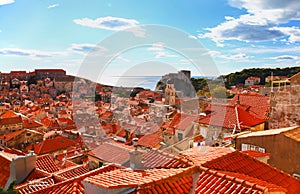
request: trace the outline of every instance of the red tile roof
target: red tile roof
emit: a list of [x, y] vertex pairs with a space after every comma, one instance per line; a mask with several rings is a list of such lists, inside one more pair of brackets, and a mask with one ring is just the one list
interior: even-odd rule
[[108, 189], [125, 188], [137, 187], [137, 191], [147, 191], [155, 193], [172, 193], [177, 191], [177, 193], [188, 193], [191, 191], [193, 179], [192, 176], [198, 169], [194, 167], [188, 167], [190, 168], [167, 169], [163, 169], [141, 170], [137, 171], [122, 169], [120, 169], [97, 175], [88, 177], [84, 179], [84, 182], [96, 185], [100, 187]]
[[26, 179], [22, 182], [26, 184], [26, 183], [34, 180], [39, 179], [45, 178], [51, 176], [51, 174], [45, 171], [41, 170], [37, 168], [35, 168], [26, 178]]
[[300, 72], [299, 72], [295, 74], [289, 78], [289, 80], [292, 79], [294, 79], [298, 77], [299, 75], [300, 77]]
[[80, 176], [89, 172], [89, 170], [86, 165], [77, 165], [77, 166], [65, 169], [65, 170], [60, 171], [56, 173], [56, 175], [65, 179], [69, 179], [74, 178]]
[[48, 127], [55, 128], [59, 128], [59, 125], [56, 119], [51, 118], [47, 117], [46, 116], [43, 120], [42, 118], [40, 122], [44, 125]]
[[100, 115], [99, 118], [103, 120], [106, 120], [112, 117], [113, 113], [109, 111], [106, 111], [106, 112]]
[[20, 124], [22, 123], [22, 119], [21, 116], [17, 116], [19, 117], [6, 118], [0, 119], [0, 125], [7, 125]]
[[238, 173], [225, 171], [220, 171], [221, 173], [226, 175], [227, 176], [235, 177], [237, 181], [237, 179], [239, 179], [244, 180], [248, 182], [251, 182], [253, 184], [257, 184], [252, 186], [256, 187], [258, 186], [267, 188], [269, 192], [286, 192], [287, 194], [288, 190], [287, 189], [277, 185], [273, 184], [269, 182], [265, 181], [245, 175], [245, 174]]
[[254, 158], [268, 156], [272, 155], [269, 153], [265, 153], [253, 150], [244, 150], [246, 151], [241, 151], [242, 153]]
[[[17, 189], [19, 194], [24, 194], [33, 193], [37, 191], [39, 191], [50, 186], [61, 182], [63, 181], [65, 181], [59, 178], [54, 176], [49, 176], [51, 177], [48, 177], [31, 181], [27, 183], [20, 185], [18, 185], [14, 188]], [[39, 193], [41, 192], [37, 192]]]
[[61, 69], [35, 69], [35, 73], [61, 73], [65, 74], [67, 72], [65, 70]]
[[19, 130], [14, 132], [8, 133], [4, 135], [2, 135], [1, 134], [0, 139], [7, 141], [9, 141], [18, 136], [24, 132], [26, 131], [23, 129], [21, 130]]
[[40, 123], [36, 121], [35, 121], [32, 119], [25, 119], [23, 122], [23, 127], [26, 128], [30, 129], [31, 128], [36, 128], [41, 127], [44, 125]]
[[300, 127], [294, 129], [284, 132], [283, 131], [284, 136], [288, 137], [288, 138], [292, 139], [297, 142], [300, 142]]
[[173, 155], [173, 154], [166, 153], [162, 151], [156, 150], [151, 150], [142, 156], [142, 164], [144, 168], [183, 168], [188, 167], [192, 165], [189, 161], [181, 157]]
[[206, 116], [202, 117], [200, 117], [199, 122], [202, 124], [218, 126], [229, 129], [233, 129], [234, 127], [240, 125], [241, 130], [246, 129], [255, 126], [264, 122], [265, 121], [256, 117], [255, 117], [238, 106], [238, 107], [223, 105], [216, 104], [212, 105], [210, 109], [211, 113]]
[[19, 115], [15, 112], [11, 110], [7, 110], [9, 111], [4, 112], [1, 116], [2, 119], [7, 118], [19, 117], [17, 116]]
[[74, 125], [75, 123], [72, 119], [68, 117], [69, 118], [59, 118], [57, 119], [59, 124], [62, 125], [60, 124]]
[[234, 151], [234, 150], [230, 148], [216, 147], [202, 146], [198, 146], [200, 147], [194, 147], [190, 149], [180, 152], [180, 155], [184, 156], [187, 159], [194, 163], [194, 165], [200, 166], [201, 165], [207, 162], [220, 157], [229, 153], [235, 152]]
[[258, 118], [263, 119], [268, 119], [268, 115], [267, 114], [270, 110], [270, 97], [266, 96], [257, 95], [237, 94], [239, 95], [235, 95], [230, 102], [229, 105], [234, 106], [238, 100], [239, 102], [239, 104], [245, 108], [251, 114]]
[[78, 166], [77, 164], [69, 160], [62, 160], [64, 161], [59, 161], [57, 164], [57, 165], [59, 168], [60, 169], [66, 169], [71, 167]]
[[33, 192], [32, 193], [32, 194], [36, 193], [37, 194], [43, 193], [44, 194], [70, 194], [84, 194], [84, 187], [80, 180], [68, 180], [55, 184], [51, 185], [40, 190]]
[[19, 155], [25, 155], [25, 153], [17, 149], [13, 148], [5, 148], [3, 151], [7, 153]]
[[207, 162], [203, 164], [204, 167], [212, 169], [226, 171], [239, 173], [247, 175], [282, 187], [288, 190], [288, 193], [295, 194], [300, 193], [300, 181], [293, 177], [264, 163], [257, 160], [238, 151], [233, 152]]
[[286, 192], [287, 190], [283, 188], [273, 184], [245, 175], [237, 173], [225, 173], [207, 169], [203, 172], [201, 174], [198, 180], [197, 185], [195, 192], [200, 194], [207, 193], [255, 193], [276, 192]]
[[10, 164], [12, 160], [11, 157], [7, 156], [10, 154], [5, 154], [4, 152], [0, 152], [0, 162], [1, 166], [0, 177], [0, 185], [1, 187], [5, 187], [6, 184], [10, 176]]
[[46, 154], [45, 155], [37, 156], [36, 165], [37, 168], [41, 170], [45, 171], [49, 173], [53, 173], [59, 171], [59, 169], [57, 165], [56, 165], [54, 160], [52, 159], [50, 155]]
[[41, 155], [39, 154], [44, 154], [53, 152], [68, 148], [68, 147], [76, 145], [76, 142], [65, 137], [59, 135], [51, 139], [47, 139], [43, 141], [40, 143], [34, 145], [34, 151], [35, 153]]
[[146, 90], [142, 90], [144, 91], [140, 91], [137, 95], [140, 97], [138, 98], [146, 98], [159, 97], [162, 95], [158, 92]]
[[[83, 179], [89, 176], [93, 176], [97, 174], [99, 174], [118, 169], [122, 168], [111, 163], [111, 165], [105, 166], [104, 167], [93, 170], [79, 176], [75, 177], [69, 179], [54, 183], [42, 188], [37, 188], [31, 193], [35, 193], [52, 194], [68, 194], [66, 193], [80, 194], [85, 193], [84, 190], [83, 184], [81, 182]], [[21, 193], [19, 188], [18, 190], [20, 194]], [[30, 185], [30, 183], [27, 184]]]
[[[178, 123], [174, 125], [175, 129], [181, 130], [185, 130], [190, 126], [192, 125], [192, 122], [197, 121], [198, 117], [199, 116], [191, 115], [184, 115], [186, 116], [182, 116], [179, 122], [180, 123]], [[181, 115], [183, 115], [182, 113]]]
[[131, 150], [117, 145], [113, 143], [103, 143], [91, 151], [89, 154], [90, 155], [99, 159], [106, 162], [120, 164], [124, 164], [129, 161], [130, 155], [131, 154], [129, 154]]
[[138, 140], [138, 145], [150, 148], [155, 148], [160, 147], [160, 142], [164, 141], [163, 140], [162, 137], [162, 133], [159, 131], [157, 131], [157, 132], [149, 134], [147, 134], [142, 137]]
[[65, 151], [67, 151], [66, 153], [62, 153], [57, 155], [56, 157], [56, 161], [57, 160], [61, 161], [65, 159], [63, 158], [71, 158], [75, 156], [79, 156], [83, 154], [80, 153], [82, 152], [82, 148], [78, 147], [70, 147]]

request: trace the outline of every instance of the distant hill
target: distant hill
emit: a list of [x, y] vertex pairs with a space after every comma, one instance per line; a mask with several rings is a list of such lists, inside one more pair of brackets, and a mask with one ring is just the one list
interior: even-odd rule
[[265, 83], [265, 77], [270, 76], [272, 71], [274, 76], [285, 76], [290, 77], [295, 74], [299, 72], [300, 72], [300, 67], [288, 67], [286, 68], [257, 68], [245, 69], [239, 72], [231, 73], [227, 75], [222, 76], [224, 79], [226, 87], [233, 86], [239, 84], [244, 84], [245, 80], [246, 79], [250, 76], [257, 76], [261, 78], [261, 83], [259, 84], [264, 85]]

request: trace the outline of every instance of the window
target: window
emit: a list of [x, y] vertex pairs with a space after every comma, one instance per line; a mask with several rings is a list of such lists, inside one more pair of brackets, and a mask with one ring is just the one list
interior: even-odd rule
[[255, 145], [249, 144], [242, 144], [241, 147], [241, 151], [252, 150], [258, 151], [264, 153], [266, 152], [265, 148], [260, 147]]
[[200, 133], [205, 139], [207, 136], [207, 132], [206, 128], [200, 127]]
[[178, 139], [180, 142], [183, 138], [183, 134], [182, 133], [178, 133]]

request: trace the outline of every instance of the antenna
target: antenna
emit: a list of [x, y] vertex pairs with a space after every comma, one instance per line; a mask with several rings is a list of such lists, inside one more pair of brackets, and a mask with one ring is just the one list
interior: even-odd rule
[[273, 72], [271, 72], [271, 94], [273, 91]]

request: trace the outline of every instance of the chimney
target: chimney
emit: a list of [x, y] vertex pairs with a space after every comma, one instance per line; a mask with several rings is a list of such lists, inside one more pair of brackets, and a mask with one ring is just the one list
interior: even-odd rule
[[12, 161], [10, 164], [10, 176], [5, 186], [5, 189], [7, 189], [11, 183], [15, 180], [16, 180], [16, 184], [19, 184], [24, 181], [25, 178], [35, 169], [36, 163], [36, 155], [32, 152], [34, 151], [30, 151], [29, 154], [28, 154], [24, 156], [18, 156], [12, 159]]
[[141, 163], [142, 159], [142, 152], [141, 152], [137, 150], [138, 146], [138, 138], [133, 138], [133, 145], [135, 148], [135, 150], [130, 152], [130, 168], [134, 170], [138, 169]]
[[237, 98], [237, 102], [236, 100], [235, 105], [239, 105], [240, 103], [240, 96], [238, 94]]

